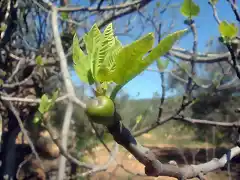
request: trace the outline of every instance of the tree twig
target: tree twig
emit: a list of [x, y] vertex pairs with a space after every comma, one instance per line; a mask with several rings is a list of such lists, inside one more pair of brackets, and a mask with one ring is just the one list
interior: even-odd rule
[[7, 102], [11, 111], [12, 111], [15, 116], [17, 120], [19, 125], [22, 132], [26, 138], [30, 147], [31, 147], [31, 149], [36, 158], [39, 162], [42, 169], [44, 169], [44, 167], [40, 158], [31, 139], [28, 134], [26, 129], [25, 129], [21, 119], [19, 115], [19, 113], [13, 105], [12, 102]]

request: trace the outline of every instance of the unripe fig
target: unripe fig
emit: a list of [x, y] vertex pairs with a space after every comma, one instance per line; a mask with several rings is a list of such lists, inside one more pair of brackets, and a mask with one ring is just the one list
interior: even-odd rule
[[86, 112], [89, 116], [93, 122], [107, 126], [113, 123], [113, 118], [115, 110], [115, 107], [113, 101], [109, 98], [105, 96], [97, 96], [96, 99], [93, 100], [87, 105]]

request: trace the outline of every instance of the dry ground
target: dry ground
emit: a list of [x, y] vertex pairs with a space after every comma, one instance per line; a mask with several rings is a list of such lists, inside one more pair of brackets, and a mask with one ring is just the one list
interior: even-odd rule
[[[123, 149], [124, 148], [119, 147], [119, 153], [117, 154], [116, 161], [113, 162], [105, 172], [100, 172], [94, 175], [89, 179], [94, 180], [146, 180], [176, 180], [176, 178], [166, 177], [159, 177], [155, 178], [153, 177], [139, 176], [136, 174], [143, 174], [144, 176], [144, 166], [134, 159], [134, 157]], [[95, 156], [96, 157], [91, 160], [92, 161], [98, 164], [103, 164], [107, 162], [109, 155], [108, 157], [108, 152], [101, 146], [100, 146], [95, 149]], [[208, 180], [229, 180], [227, 172], [223, 172], [219, 171], [217, 172], [210, 173], [206, 176]], [[174, 145], [168, 144], [154, 144], [153, 143], [154, 147], [164, 148], [169, 147], [169, 148], [173, 147], [174, 149]], [[154, 138], [153, 135], [147, 134], [142, 138], [149, 139]], [[108, 146], [111, 148], [112, 144]], [[148, 144], [148, 146], [151, 145], [152, 144]], [[192, 179], [195, 180], [196, 178]], [[118, 166], [116, 165], [119, 164]]]

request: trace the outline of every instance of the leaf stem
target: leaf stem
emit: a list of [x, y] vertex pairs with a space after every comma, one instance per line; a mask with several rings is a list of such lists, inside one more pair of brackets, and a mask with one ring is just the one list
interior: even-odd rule
[[115, 99], [117, 94], [122, 88], [125, 84], [121, 85], [119, 85], [115, 86], [115, 87], [112, 92], [110, 96], [110, 98], [113, 102]]

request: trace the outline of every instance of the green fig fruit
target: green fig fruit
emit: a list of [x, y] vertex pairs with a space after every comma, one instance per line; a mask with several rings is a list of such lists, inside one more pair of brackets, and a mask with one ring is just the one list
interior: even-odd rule
[[114, 116], [115, 108], [113, 101], [109, 98], [105, 96], [98, 96], [97, 98], [89, 102], [91, 103], [87, 104], [86, 112], [89, 116], [93, 122], [107, 126], [112, 124], [114, 119], [113, 116]]

